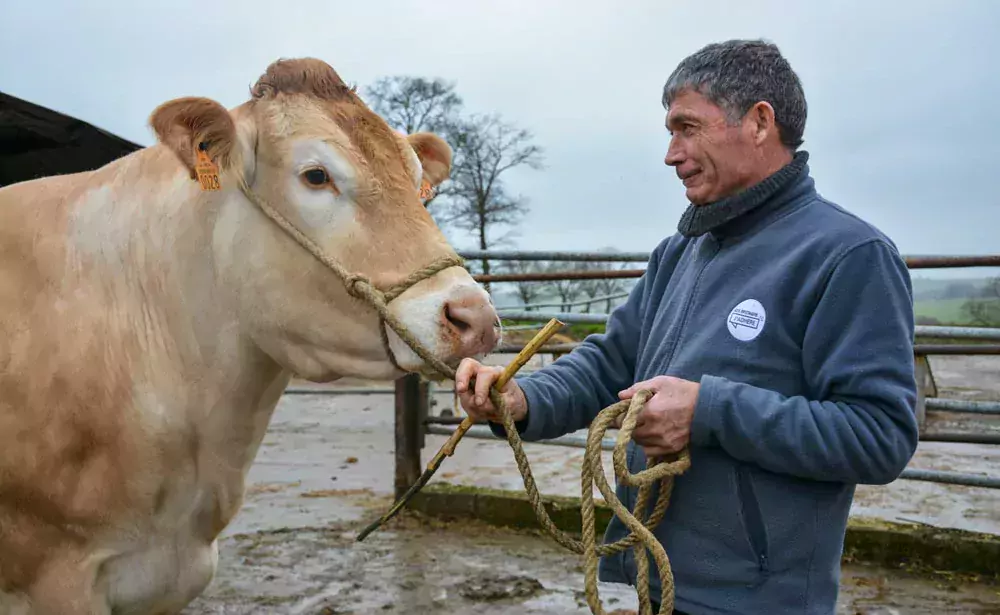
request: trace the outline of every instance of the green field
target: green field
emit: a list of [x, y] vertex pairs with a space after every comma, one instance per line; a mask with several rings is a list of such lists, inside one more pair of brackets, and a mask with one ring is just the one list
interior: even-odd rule
[[914, 308], [916, 318], [925, 317], [934, 318], [944, 325], [965, 325], [970, 324], [966, 316], [963, 312], [962, 307], [966, 299], [955, 298], [957, 299], [919, 299], [915, 301]]

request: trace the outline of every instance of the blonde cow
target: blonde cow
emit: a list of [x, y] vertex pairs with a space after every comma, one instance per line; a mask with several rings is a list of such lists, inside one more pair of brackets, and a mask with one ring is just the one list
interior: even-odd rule
[[[418, 198], [422, 180], [438, 185], [450, 172], [451, 149], [434, 134], [400, 135], [369, 109], [326, 63], [306, 58], [273, 63], [252, 89], [249, 101], [231, 110], [205, 98], [182, 98], [162, 104], [149, 118], [159, 142], [92, 172], [28, 181], [0, 189], [0, 612], [4, 615], [152, 615], [177, 613], [204, 590], [217, 568], [217, 537], [241, 507], [245, 477], [291, 373], [319, 382], [345, 376], [390, 379], [427, 366], [366, 304], [349, 294], [346, 284], [274, 222], [239, 188], [241, 180], [336, 262], [386, 288], [453, 252]], [[462, 267], [450, 266], [418, 282], [389, 303], [390, 310], [438, 359], [455, 366], [465, 356], [481, 356], [495, 346], [497, 316], [485, 292]], [[218, 190], [204, 189], [196, 170], [200, 150], [218, 169]]]

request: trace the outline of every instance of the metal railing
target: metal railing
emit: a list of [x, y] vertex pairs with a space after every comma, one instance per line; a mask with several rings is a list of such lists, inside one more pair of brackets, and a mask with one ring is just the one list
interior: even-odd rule
[[[954, 339], [1000, 341], [1000, 328], [955, 326], [923, 325], [915, 325], [915, 337], [920, 338]], [[566, 324], [606, 324], [611, 314], [605, 313], [595, 313], [585, 314], [562, 312], [539, 312], [519, 310], [498, 310], [501, 319], [508, 321], [523, 321], [546, 322], [555, 317]]]
[[[905, 480], [919, 480], [954, 485], [1000, 489], [1000, 477], [969, 473], [908, 468], [898, 478]], [[941, 411], [974, 413], [1000, 416], [1000, 402], [983, 402], [927, 398], [927, 408]], [[398, 388], [388, 387], [351, 387], [339, 388], [289, 387], [284, 393], [302, 395], [350, 395], [399, 394]], [[976, 444], [1000, 444], [1000, 434], [937, 434], [921, 436], [921, 441], [942, 442], [954, 442]], [[423, 432], [427, 434], [448, 436], [452, 434], [457, 424], [462, 421], [462, 417], [448, 416], [425, 416], [422, 420]], [[586, 448], [586, 439], [580, 435], [568, 434], [556, 438], [530, 443], [577, 448]], [[476, 425], [465, 434], [467, 438], [501, 441], [507, 441], [497, 437], [484, 425]], [[602, 450], [613, 451], [614, 440], [605, 437], [602, 441]], [[435, 393], [454, 394], [454, 388], [436, 388]], [[424, 403], [411, 401], [403, 404], [403, 409]]]
[[961, 400], [937, 398], [927, 398], [926, 403], [928, 409], [953, 412], [957, 412], [990, 415], [1000, 415], [1000, 402]]
[[[906, 468], [898, 478], [906, 480], [918, 480], [956, 485], [1000, 489], [1000, 476], [996, 477], [978, 474], [957, 472]], [[553, 445], [585, 449], [587, 440], [585, 436], [573, 434], [567, 434], [554, 439], [538, 441], [533, 444]], [[487, 426], [475, 425], [466, 433], [465, 437], [506, 442], [506, 439], [498, 438]], [[427, 432], [431, 434], [449, 436], [455, 431], [456, 427], [437, 424], [430, 420], [427, 424]], [[604, 437], [601, 443], [602, 450], [613, 451], [615, 443], [615, 439]]]
[[[394, 394], [396, 455], [395, 486], [398, 498], [421, 474], [421, 452], [426, 434], [450, 435], [462, 418], [449, 416], [430, 416], [431, 385], [414, 374], [395, 381], [394, 387], [355, 387], [348, 389], [321, 389], [309, 387], [289, 387], [286, 394]], [[971, 340], [977, 343], [915, 344], [914, 351], [918, 358], [934, 355], [1000, 355], [1000, 343], [1000, 329], [969, 327], [917, 325], [914, 336], [919, 340]], [[646, 252], [466, 251], [458, 251], [468, 261], [488, 259], [492, 261], [647, 262], [651, 254]], [[475, 276], [481, 282], [511, 282], [577, 279], [636, 278], [644, 274], [644, 269], [610, 269], [556, 272], [506, 273]], [[906, 468], [899, 478], [973, 487], [1000, 488], [1000, 477], [970, 473]], [[498, 308], [502, 319], [508, 322], [543, 323], [554, 317], [568, 324], [606, 324], [610, 314], [548, 313], [520, 308]], [[907, 266], [912, 269], [970, 267], [1000, 267], [1000, 255], [982, 256], [905, 256]], [[928, 410], [1000, 417], [1000, 402], [972, 401], [921, 396], [920, 403]], [[1000, 433], [943, 433], [925, 434], [921, 428], [921, 441], [931, 441], [1000, 444]], [[585, 447], [585, 439], [574, 433], [537, 444], [576, 447]], [[546, 345], [541, 352], [557, 355], [572, 352], [580, 343]], [[477, 425], [467, 433], [466, 437], [498, 440], [486, 426]], [[515, 344], [504, 344], [497, 352], [516, 353], [521, 347]], [[529, 307], [560, 307], [568, 304], [559, 301]], [[601, 445], [606, 450], [613, 448], [613, 440], [606, 438]], [[435, 392], [455, 394], [453, 389], [438, 387]], [[575, 302], [568, 306], [596, 302], [606, 298]], [[517, 324], [511, 328], [527, 328], [532, 325]]]
[[[604, 252], [557, 252], [469, 250], [459, 251], [459, 255], [468, 260], [531, 261], [604, 262], [648, 262], [651, 253], [630, 252], [626, 253]], [[645, 268], [613, 270], [580, 270], [487, 274], [479, 274], [473, 277], [480, 282], [533, 282], [565, 280], [628, 278], [640, 278], [645, 272]], [[966, 256], [914, 256], [904, 256], [908, 269], [927, 269], [981, 267], [1000, 267], [1000, 255]]]
[[611, 301], [628, 297], [630, 293], [626, 292], [612, 294], [577, 300], [561, 301], [555, 301], [543, 303], [536, 303], [526, 304], [519, 306], [498, 306], [496, 309], [501, 313], [512, 310], [523, 311], [530, 311], [534, 309], [547, 308], [567, 308], [579, 306], [589, 306], [598, 303]]
[[[578, 251], [546, 251], [460, 250], [458, 255], [467, 260], [516, 261], [602, 262], [648, 262], [652, 252]], [[903, 257], [909, 269], [984, 267], [1000, 267], [1000, 255], [912, 255]]]
[[652, 252], [617, 252], [611, 251], [601, 252], [579, 251], [515, 251], [493, 250], [460, 250], [458, 255], [467, 260], [514, 261], [545, 261], [580, 262], [648, 262]]

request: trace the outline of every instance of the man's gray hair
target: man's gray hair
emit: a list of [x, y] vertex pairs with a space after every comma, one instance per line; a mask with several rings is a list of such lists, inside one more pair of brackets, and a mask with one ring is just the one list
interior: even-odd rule
[[794, 151], [802, 144], [807, 112], [807, 105], [800, 80], [775, 44], [762, 40], [731, 40], [725, 42], [709, 44], [683, 60], [669, 77], [663, 89], [662, 103], [665, 108], [684, 90], [694, 90], [722, 109], [730, 123], [737, 123], [755, 103], [762, 101], [768, 102], [774, 109], [776, 122], [782, 143]]

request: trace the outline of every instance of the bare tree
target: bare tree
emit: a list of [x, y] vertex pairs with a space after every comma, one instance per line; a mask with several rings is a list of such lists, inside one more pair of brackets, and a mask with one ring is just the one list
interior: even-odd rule
[[[479, 249], [484, 250], [510, 240], [514, 229], [527, 211], [526, 198], [511, 193], [505, 183], [505, 175], [512, 170], [522, 167], [537, 169], [542, 167], [542, 148], [532, 143], [533, 136], [526, 130], [517, 128], [494, 115], [475, 115], [456, 124], [451, 131], [449, 141], [453, 149], [453, 163], [448, 189], [441, 192], [442, 206], [435, 214], [440, 224], [449, 225], [472, 234], [477, 241]], [[481, 270], [484, 274], [490, 274], [490, 263], [484, 259]]]
[[[606, 296], [608, 297], [628, 293], [635, 286], [635, 281], [622, 278], [608, 278], [600, 281], [601, 296]], [[616, 301], [621, 304], [621, 299], [617, 300], [608, 298], [605, 302], [605, 312], [610, 313]], [[626, 268], [626, 265], [622, 264], [616, 268], [621, 269]]]
[[[434, 195], [425, 202], [438, 224], [472, 234], [476, 238], [479, 248], [484, 250], [511, 240], [512, 232], [527, 210], [527, 199], [511, 192], [504, 182], [509, 171], [522, 167], [541, 168], [542, 149], [532, 143], [533, 137], [528, 131], [514, 127], [494, 114], [462, 117], [463, 102], [452, 83], [439, 79], [408, 76], [382, 77], [365, 89], [364, 96], [374, 110], [396, 129], [408, 133], [425, 130], [435, 132], [447, 140], [453, 151], [452, 169], [449, 178], [437, 187]], [[490, 263], [483, 261], [479, 272], [486, 274], [490, 273]], [[438, 205], [431, 209], [432, 201]]]
[[[626, 293], [632, 285], [631, 281], [623, 278], [597, 278], [589, 279], [585, 278], [576, 280], [564, 280], [551, 283], [550, 287], [560, 296], [562, 301], [566, 303], [581, 298], [592, 300]], [[614, 271], [630, 268], [630, 263], [624, 262], [582, 261], [570, 265], [564, 264], [558, 267], [552, 267], [551, 271]], [[609, 298], [601, 302], [606, 313], [610, 312], [614, 304], [618, 300]], [[616, 247], [606, 247], [598, 251], [605, 253], [611, 253], [620, 252]], [[589, 312], [596, 307], [596, 302], [586, 304], [583, 312]], [[563, 305], [564, 310], [569, 306]]]
[[[624, 278], [603, 278], [605, 279], [595, 280], [596, 292], [596, 296], [607, 297], [624, 294], [630, 291], [635, 286], [635, 280]], [[610, 262], [606, 263], [602, 263], [600, 268], [606, 270], [617, 271], [636, 268], [640, 263], [628, 262], [619, 262], [615, 263]], [[604, 302], [604, 312], [610, 313], [615, 303], [620, 303], [622, 299], [606, 299]], [[612, 246], [607, 246], [598, 251], [613, 254], [621, 251]]]
[[[521, 281], [511, 283], [515, 288], [518, 297], [525, 306], [535, 302], [543, 296], [545, 288], [543, 282], [531, 281]], [[542, 262], [530, 260], [512, 260], [503, 262], [502, 267], [505, 273], [524, 274], [536, 273], [544, 271], [544, 265]]]
[[454, 84], [438, 78], [431, 79], [411, 76], [393, 76], [380, 78], [365, 89], [363, 97], [367, 99], [372, 109], [386, 120], [390, 126], [407, 134], [423, 131], [446, 133], [457, 119], [463, 105], [461, 97], [456, 93]]
[[[585, 297], [587, 299], [596, 299], [602, 295], [603, 279], [581, 279], [575, 281], [577, 289], [576, 295]], [[576, 264], [572, 269], [578, 271], [594, 271], [607, 270], [610, 264], [601, 262], [589, 261], [583, 261]], [[587, 303], [583, 312], [589, 313], [593, 305], [592, 303]]]
[[963, 311], [973, 325], [988, 327], [1000, 327], [1000, 276], [988, 281], [980, 296], [968, 299], [963, 305]]
[[[561, 303], [560, 311], [569, 311], [571, 306], [567, 305], [572, 302], [581, 295], [581, 280], [575, 279], [563, 279], [547, 281], [546, 288], [558, 296]], [[556, 261], [547, 264], [545, 269], [549, 272], [562, 272], [576, 269], [568, 266], [564, 262]]]
[[[363, 96], [374, 111], [380, 115], [392, 127], [406, 134], [425, 131], [434, 133], [447, 140], [459, 123], [463, 101], [455, 90], [455, 85], [440, 78], [429, 78], [409, 76], [381, 77], [365, 89]], [[448, 192], [449, 182], [445, 181], [424, 204], [428, 209], [435, 200]]]
[[[599, 291], [598, 295], [604, 297], [611, 297], [629, 292], [635, 283], [635, 280], [624, 278], [605, 278], [597, 281], [597, 286]], [[615, 264], [607, 263], [606, 270], [617, 271], [634, 268], [634, 264], [625, 262]], [[620, 303], [621, 299], [606, 299], [604, 311], [609, 313], [616, 302]]]

